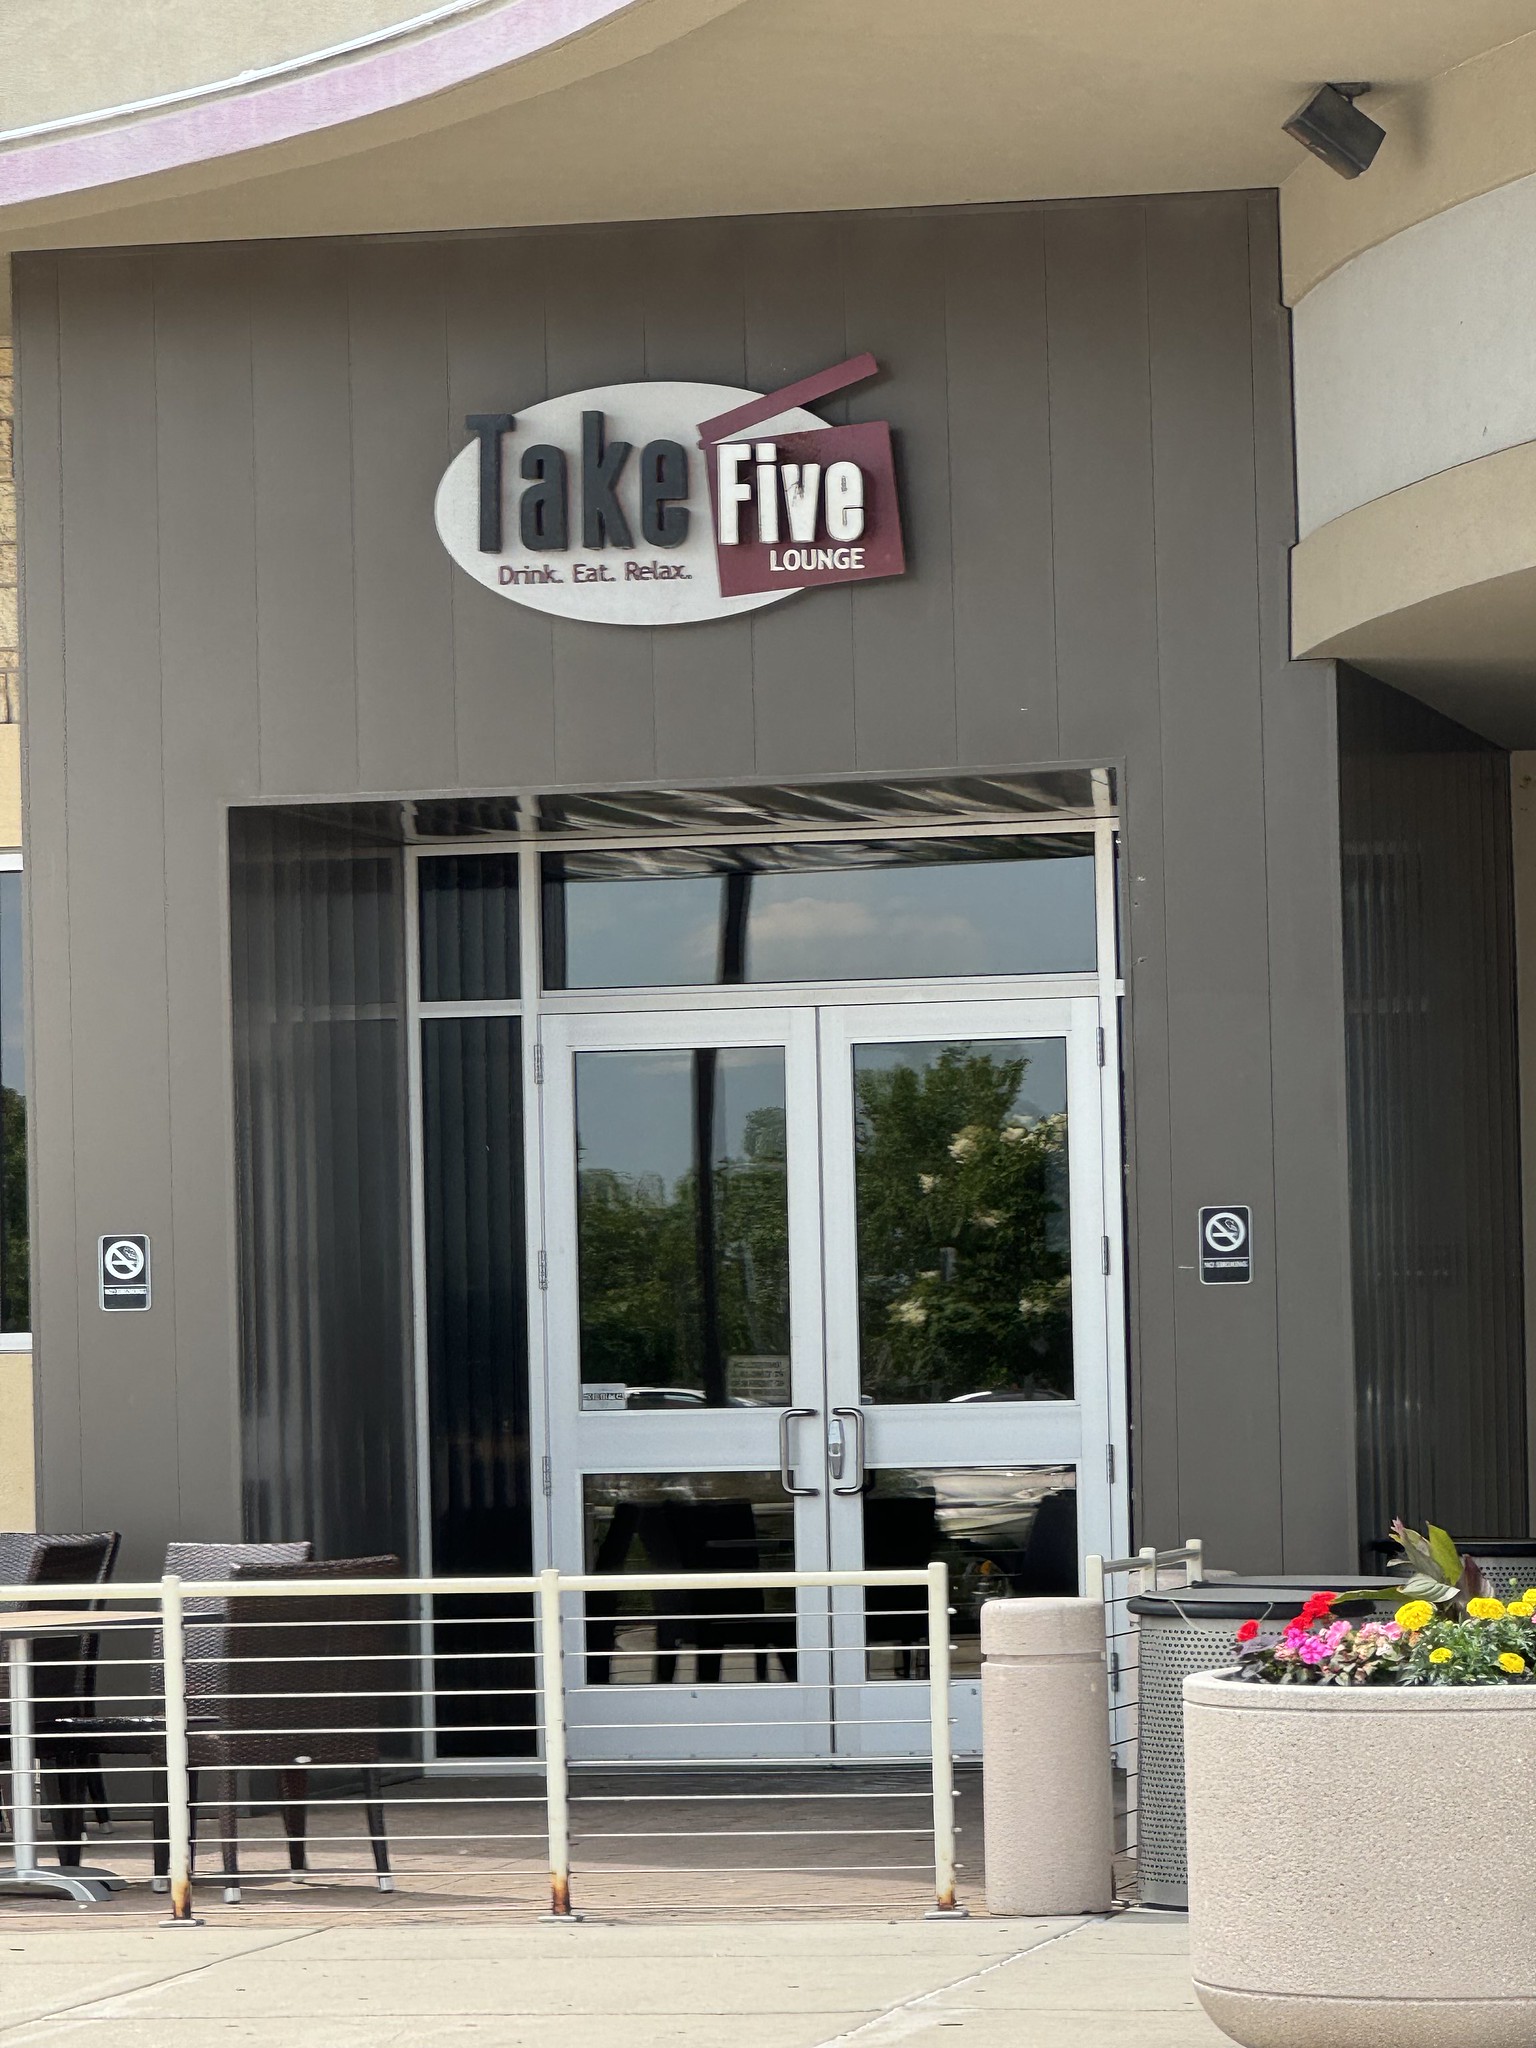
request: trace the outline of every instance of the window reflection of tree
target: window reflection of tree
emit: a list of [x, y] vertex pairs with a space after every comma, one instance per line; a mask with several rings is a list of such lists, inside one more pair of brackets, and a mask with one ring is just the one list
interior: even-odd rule
[[1033, 1117], [1019, 1105], [1031, 1054], [950, 1044], [924, 1064], [856, 1065], [862, 1391], [874, 1401], [948, 1401], [970, 1395], [1025, 1399], [1069, 1399], [1072, 1392], [1070, 1268], [1067, 1192], [1067, 1123], [1065, 1111]]
[[789, 1284], [785, 1114], [782, 1102], [759, 1102], [742, 1115], [739, 1152], [725, 1151], [725, 1094], [734, 1054], [706, 1048], [692, 1053], [690, 1073], [693, 1167], [669, 1185], [659, 1174], [625, 1174], [606, 1167], [582, 1168], [578, 1192], [582, 1375], [583, 1381], [702, 1389], [708, 1406], [730, 1401], [729, 1362], [732, 1354], [788, 1355]]

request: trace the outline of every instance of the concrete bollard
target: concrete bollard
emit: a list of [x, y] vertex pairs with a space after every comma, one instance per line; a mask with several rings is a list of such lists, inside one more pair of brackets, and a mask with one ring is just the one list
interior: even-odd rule
[[1108, 1910], [1112, 1903], [1114, 1835], [1103, 1606], [1082, 1597], [986, 1601], [981, 1610], [984, 1825], [987, 1908], [994, 1914], [1061, 1915]]

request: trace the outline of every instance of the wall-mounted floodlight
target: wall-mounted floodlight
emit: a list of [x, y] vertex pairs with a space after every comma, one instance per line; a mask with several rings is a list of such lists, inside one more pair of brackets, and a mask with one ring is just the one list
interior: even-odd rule
[[1385, 136], [1383, 128], [1355, 107], [1354, 100], [1371, 89], [1368, 84], [1323, 84], [1284, 125], [1285, 131], [1341, 176], [1353, 179], [1370, 167]]

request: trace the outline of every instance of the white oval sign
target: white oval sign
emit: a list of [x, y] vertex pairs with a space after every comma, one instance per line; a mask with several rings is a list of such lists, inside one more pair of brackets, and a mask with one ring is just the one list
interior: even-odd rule
[[[436, 529], [452, 558], [476, 580], [517, 603], [560, 616], [619, 625], [667, 625], [733, 616], [796, 594], [800, 584], [728, 598], [721, 595], [706, 457], [699, 443], [699, 426], [761, 397], [750, 390], [703, 383], [642, 382], [598, 387], [540, 402], [517, 413], [504, 432], [487, 426], [453, 458], [440, 481], [435, 500]], [[826, 428], [825, 419], [795, 406], [752, 426], [752, 437]], [[495, 441], [490, 463], [500, 471], [499, 519], [481, 497], [489, 443]]]

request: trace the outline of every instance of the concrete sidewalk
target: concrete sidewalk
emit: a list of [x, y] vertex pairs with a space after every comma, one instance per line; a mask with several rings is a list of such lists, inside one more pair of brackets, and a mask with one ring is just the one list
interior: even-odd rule
[[1212, 2048], [1224, 2039], [1198, 2008], [1189, 1983], [1184, 1919], [1134, 1910], [1104, 1920], [780, 1921], [722, 1925], [334, 1924], [318, 1927], [167, 1930], [57, 1921], [0, 1929], [0, 2048], [203, 2048], [207, 2042], [265, 2048], [403, 2048], [474, 2041], [509, 2048], [822, 2048], [854, 2039], [864, 2048], [954, 2048]]

